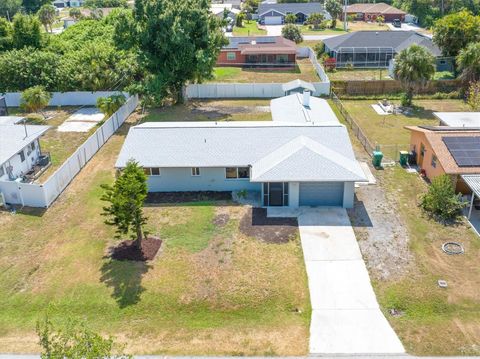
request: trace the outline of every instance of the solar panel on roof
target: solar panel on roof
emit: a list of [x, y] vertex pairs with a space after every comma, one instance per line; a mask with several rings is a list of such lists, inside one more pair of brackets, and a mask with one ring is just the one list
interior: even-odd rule
[[442, 137], [442, 139], [455, 161], [459, 167], [475, 167], [480, 166], [480, 137]]

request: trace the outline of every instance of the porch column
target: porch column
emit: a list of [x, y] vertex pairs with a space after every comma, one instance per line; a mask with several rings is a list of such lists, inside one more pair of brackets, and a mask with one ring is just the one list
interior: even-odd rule
[[472, 191], [472, 197], [470, 202], [470, 206], [468, 214], [468, 217], [466, 217], [470, 220], [472, 212], [475, 195], [475, 193], [476, 192]]

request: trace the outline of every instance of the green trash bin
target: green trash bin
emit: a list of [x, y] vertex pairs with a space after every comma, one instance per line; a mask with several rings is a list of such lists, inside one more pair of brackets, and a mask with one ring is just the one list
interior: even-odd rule
[[408, 163], [409, 153], [408, 151], [399, 151], [400, 157], [399, 156], [399, 161], [401, 166], [407, 166]]
[[373, 166], [376, 167], [381, 167], [381, 162], [383, 157], [383, 153], [380, 151], [373, 151], [372, 162]]

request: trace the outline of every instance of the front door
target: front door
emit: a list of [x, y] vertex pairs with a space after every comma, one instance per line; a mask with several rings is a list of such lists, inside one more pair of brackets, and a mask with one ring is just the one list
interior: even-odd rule
[[270, 183], [269, 186], [269, 205], [272, 206], [282, 206], [283, 204], [283, 183]]

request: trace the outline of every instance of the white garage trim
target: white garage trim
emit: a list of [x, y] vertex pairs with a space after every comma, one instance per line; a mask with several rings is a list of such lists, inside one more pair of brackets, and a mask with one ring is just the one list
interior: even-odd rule
[[266, 16], [264, 21], [265, 25], [281, 25], [283, 22], [282, 16]]
[[343, 206], [344, 198], [344, 182], [300, 182], [299, 199], [299, 206]]

